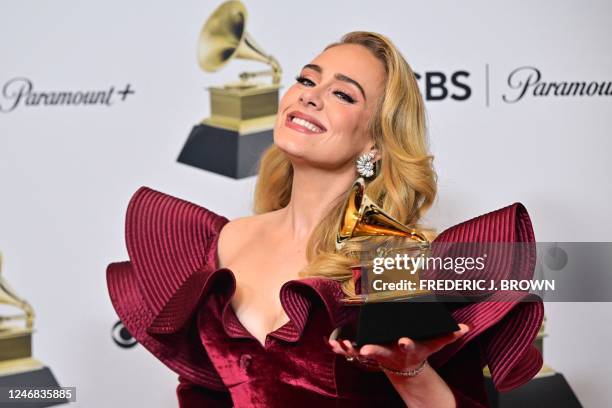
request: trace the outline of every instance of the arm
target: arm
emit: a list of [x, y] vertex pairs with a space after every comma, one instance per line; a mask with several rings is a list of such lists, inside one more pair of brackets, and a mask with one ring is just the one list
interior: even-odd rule
[[415, 377], [402, 377], [387, 373], [389, 379], [408, 406], [413, 407], [425, 406], [429, 407], [484, 408], [490, 406], [484, 385], [484, 379], [480, 359], [480, 352], [477, 342], [470, 342], [450, 360], [437, 370], [426, 364], [423, 371]]
[[407, 406], [417, 408], [421, 407], [442, 408], [453, 408], [457, 407], [454, 396], [451, 390], [444, 380], [440, 377], [432, 367], [426, 365], [421, 373], [414, 377], [405, 377], [386, 372], [388, 378]]
[[[447, 408], [488, 407], [488, 402], [484, 386], [479, 347], [476, 342], [471, 342], [438, 371], [426, 364], [418, 375], [411, 377], [400, 376], [384, 370], [391, 383], [408, 406], [413, 407], [440, 407]], [[456, 340], [468, 331], [468, 327], [460, 323], [460, 330], [449, 335], [426, 341], [416, 342], [408, 338], [400, 338], [397, 344], [384, 346], [380, 345], [366, 345], [356, 351], [348, 340], [334, 340], [330, 339], [329, 344], [335, 352], [350, 358], [355, 358], [359, 361], [375, 364], [403, 371], [420, 366], [422, 361], [448, 344]]]

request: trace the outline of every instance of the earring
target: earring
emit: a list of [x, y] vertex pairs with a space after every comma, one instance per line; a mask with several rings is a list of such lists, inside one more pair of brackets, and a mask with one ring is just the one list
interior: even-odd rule
[[357, 171], [361, 176], [368, 178], [374, 176], [374, 164], [373, 159], [375, 156], [374, 152], [370, 151], [369, 153], [363, 154], [358, 157], [356, 161], [356, 165]]

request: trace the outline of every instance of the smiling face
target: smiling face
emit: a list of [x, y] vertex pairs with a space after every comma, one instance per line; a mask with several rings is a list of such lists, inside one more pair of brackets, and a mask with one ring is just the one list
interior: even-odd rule
[[378, 101], [384, 90], [385, 72], [383, 64], [366, 47], [356, 44], [342, 44], [330, 48], [324, 51], [302, 69], [295, 84], [286, 91], [280, 102], [274, 130], [274, 142], [289, 158], [294, 165], [305, 165], [335, 171], [353, 169], [356, 157], [368, 151], [375, 145], [368, 131], [368, 125]]

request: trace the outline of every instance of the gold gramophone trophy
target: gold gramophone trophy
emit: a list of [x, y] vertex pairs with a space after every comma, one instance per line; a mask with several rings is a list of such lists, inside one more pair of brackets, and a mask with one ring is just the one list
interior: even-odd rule
[[[217, 87], [209, 87], [210, 95], [211, 115], [193, 128], [177, 160], [182, 163], [238, 179], [256, 174], [258, 161], [261, 154], [273, 141], [273, 129], [278, 108], [281, 68], [276, 59], [262, 50], [246, 30], [247, 13], [244, 5], [239, 1], [227, 1], [217, 8], [205, 23], [200, 34], [197, 51], [199, 65], [205, 72], [213, 72], [220, 69], [233, 59], [244, 59], [264, 62], [270, 66], [272, 70], [253, 72], [244, 72], [240, 74], [240, 80]], [[272, 76], [272, 83], [269, 84], [253, 79], [260, 76]]]
[[[433, 293], [419, 289], [419, 270], [385, 268], [384, 273], [374, 274], [372, 266], [375, 257], [394, 257], [398, 254], [416, 257], [428, 255], [430, 248], [430, 243], [422, 233], [401, 223], [386, 213], [365, 194], [365, 183], [362, 177], [354, 182], [349, 193], [339, 225], [336, 242], [337, 250], [343, 250], [350, 241], [357, 244], [355, 249], [348, 250], [358, 255], [361, 261], [356, 267], [360, 269], [361, 293], [353, 297], [347, 297], [341, 301], [347, 306], [356, 306], [360, 308], [356, 330], [352, 333], [343, 330], [342, 337], [352, 339], [357, 346], [365, 344], [381, 344], [395, 341], [404, 336], [419, 340], [436, 337], [459, 330], [457, 323], [443, 304], [437, 301]], [[413, 282], [414, 288], [404, 288], [400, 290], [376, 290], [375, 280], [388, 283]], [[379, 241], [376, 237], [384, 238]]]
[[[22, 314], [8, 316], [0, 315], [0, 386], [5, 387], [60, 387], [49, 368], [44, 366], [41, 362], [32, 357], [32, 339], [34, 319], [34, 311], [28, 302], [18, 296], [10, 287], [2, 275], [2, 255], [0, 252], [0, 304], [14, 306], [22, 310]], [[45, 405], [36, 405], [41, 406], [56, 405], [61, 402], [56, 400]], [[22, 325], [14, 324], [18, 321], [24, 321]]]

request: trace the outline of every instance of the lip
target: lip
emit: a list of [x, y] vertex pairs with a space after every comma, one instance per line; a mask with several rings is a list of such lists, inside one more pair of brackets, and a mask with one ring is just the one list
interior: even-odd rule
[[[307, 133], [317, 134], [326, 132], [327, 130], [320, 122], [313, 117], [309, 115], [303, 113], [299, 111], [291, 111], [286, 115], [286, 119], [285, 124], [289, 127], [293, 129]], [[297, 117], [306, 120], [321, 129], [321, 132], [314, 132], [297, 124], [292, 122], [292, 117]]]

